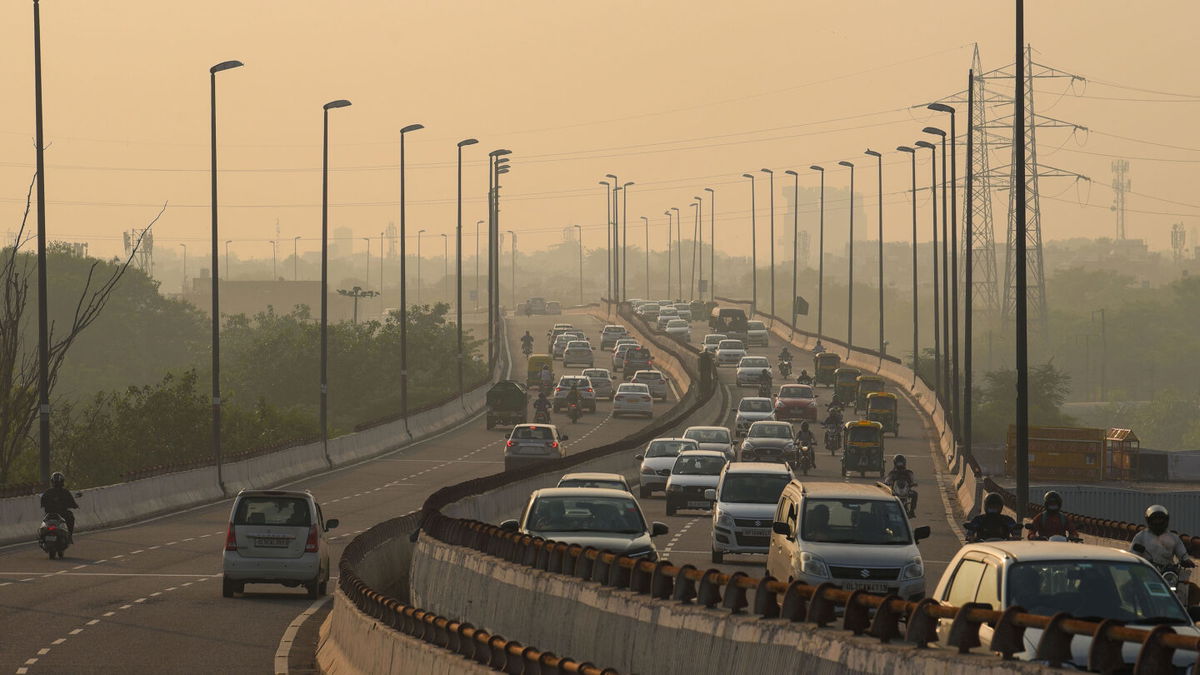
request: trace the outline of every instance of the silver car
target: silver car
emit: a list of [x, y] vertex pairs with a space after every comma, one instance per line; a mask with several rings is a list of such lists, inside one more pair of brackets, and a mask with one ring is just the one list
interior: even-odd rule
[[769, 361], [766, 356], [744, 356], [737, 362], [736, 379], [736, 385], [740, 387], [751, 386], [757, 386], [761, 380], [761, 375], [764, 370], [768, 372], [773, 379], [774, 374]]
[[672, 307], [662, 307], [656, 319], [655, 329], [660, 333], [665, 332], [667, 325], [670, 321], [678, 318], [678, 312]]
[[594, 391], [596, 399], [612, 399], [614, 392], [614, 387], [611, 373], [607, 369], [599, 368], [589, 368], [582, 371], [581, 375], [588, 378]]
[[738, 462], [772, 462], [787, 463], [798, 459], [791, 424], [787, 422], [771, 421], [759, 421], [751, 425], [738, 453]]
[[572, 340], [567, 345], [563, 352], [563, 363], [564, 367], [568, 367], [572, 365], [581, 365], [585, 367], [590, 368], [594, 366], [594, 353], [592, 347], [587, 341], [581, 340]]
[[648, 388], [652, 397], [665, 401], [669, 393], [668, 381], [665, 375], [659, 371], [655, 370], [638, 370], [630, 381], [630, 383], [645, 384]]
[[686, 342], [690, 342], [691, 338], [690, 326], [687, 320], [681, 319], [672, 319], [667, 324], [665, 330], [666, 335]]
[[751, 346], [761, 346], [766, 347], [769, 343], [769, 331], [764, 321], [752, 320], [747, 322], [747, 344]]
[[676, 303], [674, 306], [677, 312], [677, 316], [682, 319], [689, 321], [693, 319], [691, 308], [688, 303]]
[[506, 441], [504, 455], [504, 470], [507, 471], [542, 462], [559, 459], [565, 456], [563, 441], [569, 440], [567, 435], [560, 433], [554, 425], [540, 424], [524, 424], [515, 426]]
[[734, 441], [728, 428], [717, 426], [691, 426], [684, 431], [683, 438], [692, 439], [697, 441], [701, 450], [721, 451], [731, 462], [735, 455]]
[[708, 334], [704, 336], [701, 346], [702, 351], [715, 354], [721, 341], [728, 339], [726, 335], [722, 334]]
[[532, 493], [520, 519], [503, 521], [500, 526], [503, 530], [542, 537], [549, 540], [605, 550], [621, 555], [655, 561], [658, 554], [651, 538], [666, 534], [669, 530], [667, 525], [655, 521], [648, 526], [639, 505], [632, 495], [622, 490], [580, 487], [562, 488], [539, 489]]
[[715, 353], [717, 366], [728, 365], [736, 366], [747, 353], [745, 345], [741, 340], [730, 339], [726, 339], [719, 342]]
[[579, 406], [581, 411], [596, 412], [596, 396], [595, 391], [587, 377], [570, 375], [561, 377], [553, 392], [552, 399], [553, 411], [557, 413], [567, 409], [567, 398], [573, 385], [579, 395]]
[[322, 510], [308, 491], [260, 490], [242, 490], [235, 498], [231, 512], [223, 555], [223, 572], [222, 595], [227, 598], [242, 592], [246, 583], [273, 583], [293, 587], [303, 585], [312, 599], [325, 594], [330, 574], [329, 545], [325, 532], [337, 527], [338, 519], [324, 520]]
[[654, 491], [664, 491], [676, 458], [683, 452], [700, 449], [698, 442], [692, 439], [676, 438], [658, 438], [650, 442], [643, 453], [634, 456], [640, 463], [639, 471], [640, 479], [639, 496], [643, 498], [650, 497]]
[[723, 453], [700, 450], [681, 453], [675, 460], [666, 488], [666, 515], [672, 516], [680, 509], [709, 509], [714, 501], [708, 493], [718, 485], [721, 472], [729, 461]]
[[628, 342], [620, 342], [614, 347], [612, 359], [612, 367], [614, 371], [619, 371], [623, 370], [624, 364], [624, 358], [625, 352], [632, 348], [639, 346], [635, 340]]
[[603, 327], [601, 334], [600, 349], [609, 349], [613, 347], [619, 339], [627, 336], [627, 329], [624, 325], [611, 324]]
[[774, 419], [774, 404], [770, 398], [762, 397], [743, 397], [736, 408], [735, 427], [735, 435], [744, 436], [752, 424], [759, 421]]

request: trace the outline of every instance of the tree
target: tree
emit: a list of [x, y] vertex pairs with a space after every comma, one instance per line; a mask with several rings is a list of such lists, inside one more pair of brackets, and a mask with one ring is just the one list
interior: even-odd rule
[[[982, 388], [976, 389], [973, 397], [978, 403], [972, 426], [975, 441], [997, 443], [1006, 440], [1009, 425], [1016, 422], [1016, 384], [1017, 374], [1015, 370], [990, 371], [985, 375]], [[1061, 411], [1061, 407], [1070, 392], [1070, 376], [1049, 363], [1033, 367], [1029, 375], [1029, 402], [1030, 424], [1041, 426], [1071, 426], [1075, 421]]]

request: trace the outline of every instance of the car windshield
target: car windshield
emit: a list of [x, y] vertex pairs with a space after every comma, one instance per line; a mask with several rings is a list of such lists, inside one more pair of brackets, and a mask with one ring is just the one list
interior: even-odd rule
[[761, 321], [747, 321], [747, 330], [766, 330], [765, 324]]
[[739, 412], [765, 413], [773, 412], [773, 405], [769, 399], [742, 399], [739, 405]]
[[730, 443], [730, 436], [727, 429], [690, 429], [685, 432], [684, 437], [695, 440], [701, 443]]
[[743, 343], [739, 340], [723, 340], [718, 344], [718, 348], [724, 350], [744, 350]]
[[804, 385], [789, 385], [781, 388], [779, 396], [786, 398], [791, 398], [810, 399], [814, 398], [814, 394], [812, 388]]
[[739, 364], [739, 368], [768, 368], [769, 366], [768, 360], [764, 357], [744, 357]]
[[624, 326], [609, 325], [604, 327], [603, 332], [608, 333], [626, 333]]
[[547, 427], [519, 427], [513, 430], [511, 438], [514, 440], [553, 440], [553, 433], [551, 429]]
[[862, 499], [830, 499], [810, 498], [805, 501], [802, 529], [802, 536], [805, 541], [828, 543], [883, 545], [906, 545], [912, 543], [906, 515], [896, 500]]
[[631, 498], [580, 496], [554, 496], [538, 498], [529, 510], [526, 522], [526, 530], [536, 532], [603, 532], [629, 534], [639, 534], [645, 532], [645, 524], [635, 501]]
[[748, 437], [759, 438], [765, 438], [788, 439], [792, 438], [791, 429], [791, 425], [786, 423], [778, 424], [764, 424], [759, 423], [752, 425], [748, 433]]
[[583, 350], [590, 349], [590, 343], [583, 341], [572, 341], [568, 343], [568, 349], [581, 349]]
[[661, 375], [656, 372], [640, 372], [635, 375], [635, 380], [640, 381], [656, 381], [662, 379]]
[[564, 479], [559, 482], [558, 487], [615, 489], [624, 491], [628, 490], [627, 486], [622, 482], [612, 479], [595, 479], [573, 478], [571, 479]]
[[1048, 616], [1067, 611], [1075, 618], [1096, 621], [1107, 619], [1133, 624], [1172, 624], [1183, 625], [1191, 623], [1175, 596], [1155, 569], [1145, 564], [1129, 561], [1077, 560], [1052, 560], [1014, 564], [1007, 573], [1008, 591], [1006, 601], [1009, 606], [1019, 604], [1028, 612]]
[[631, 360], [644, 359], [650, 359], [650, 351], [644, 348], [636, 347], [628, 350], [625, 356]]
[[233, 519], [233, 525], [251, 525], [307, 527], [311, 525], [311, 515], [307, 500], [299, 497], [269, 497], [247, 496], [240, 501]]
[[719, 498], [721, 502], [759, 504], [774, 504], [778, 502], [780, 494], [790, 481], [790, 475], [779, 473], [757, 474], [751, 473], [727, 473], [721, 486]]
[[687, 327], [689, 323], [685, 320], [681, 319], [676, 319], [668, 321], [668, 328], [677, 327]]
[[671, 470], [672, 475], [718, 475], [727, 462], [723, 457], [711, 456], [691, 456], [681, 455], [676, 461]]
[[727, 338], [723, 335], [710, 334], [705, 336], [704, 341], [705, 344], [718, 344]]
[[649, 393], [648, 385], [633, 383], [626, 383], [618, 386], [618, 393]]
[[611, 380], [610, 374], [605, 370], [586, 370], [582, 373], [592, 381], [601, 380]]
[[852, 443], [857, 443], [878, 444], [880, 439], [880, 430], [874, 427], [865, 426], [863, 427], [852, 427], [847, 433], [847, 442]]
[[679, 440], [657, 440], [650, 443], [645, 454], [646, 458], [663, 457], [676, 457], [683, 451], [699, 449], [697, 443], [693, 441]]

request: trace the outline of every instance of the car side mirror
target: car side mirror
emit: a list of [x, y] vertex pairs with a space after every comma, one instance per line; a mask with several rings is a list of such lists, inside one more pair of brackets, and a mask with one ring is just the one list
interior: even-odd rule
[[669, 532], [669, 528], [667, 524], [657, 521], [652, 523], [651, 530], [651, 537], [655, 537], [665, 535]]
[[642, 454], [637, 454], [633, 457], [638, 461], [643, 461], [644, 459], [644, 455]]
[[787, 537], [791, 537], [791, 529], [786, 522], [778, 521], [774, 521], [772, 524], [772, 532]]
[[931, 528], [928, 526], [922, 526], [914, 529], [913, 533], [915, 541], [918, 542], [931, 536]]
[[501, 522], [499, 526], [502, 531], [509, 532], [517, 532], [519, 528], [518, 521], [514, 519], [510, 519]]
[[717, 494], [715, 489], [705, 489], [704, 498], [709, 501], [716, 501]]
[[1145, 553], [1146, 550], [1143, 544], [1138, 543], [1132, 544], [1131, 550], [1136, 553], [1140, 554]]
[[78, 491], [74, 493], [74, 496], [78, 498], [83, 496], [81, 491]]
[[340, 523], [339, 519], [331, 518], [326, 521], [324, 526], [324, 530], [327, 531], [337, 528]]

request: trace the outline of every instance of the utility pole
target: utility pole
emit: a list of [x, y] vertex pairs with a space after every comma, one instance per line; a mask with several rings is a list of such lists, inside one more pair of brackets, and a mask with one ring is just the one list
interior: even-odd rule
[[1016, 381], [1016, 515], [1019, 523], [1025, 518], [1029, 503], [1029, 434], [1028, 323], [1027, 250], [1026, 165], [1027, 148], [1025, 99], [1026, 75], [1025, 71], [1024, 0], [1016, 0], [1016, 49], [1013, 133], [1013, 208], [1015, 264], [1012, 269], [1015, 277], [1014, 291], [1016, 346], [1015, 355]]
[[1114, 195], [1114, 200], [1111, 209], [1116, 213], [1116, 240], [1124, 240], [1126, 236], [1126, 192], [1131, 189], [1131, 182], [1128, 177], [1130, 165], [1129, 160], [1119, 159], [1111, 163], [1113, 174], [1112, 187]]
[[711, 302], [715, 303], [715, 197], [715, 189], [707, 187], [703, 190], [710, 193], [709, 201], [710, 207], [710, 264], [709, 297]]
[[848, 265], [848, 299], [847, 322], [847, 349], [848, 355], [853, 345], [853, 336], [852, 332], [853, 322], [853, 308], [854, 260], [853, 256], [854, 248], [854, 199], [855, 177], [854, 164], [848, 161], [839, 161], [839, 165], [850, 168], [849, 209]]
[[1106, 376], [1106, 372], [1108, 364], [1107, 351], [1106, 323], [1105, 318], [1106, 310], [1102, 308], [1092, 312], [1092, 317], [1093, 322], [1098, 313], [1100, 317], [1101, 355], [1100, 368], [1100, 399], [1107, 402]]

